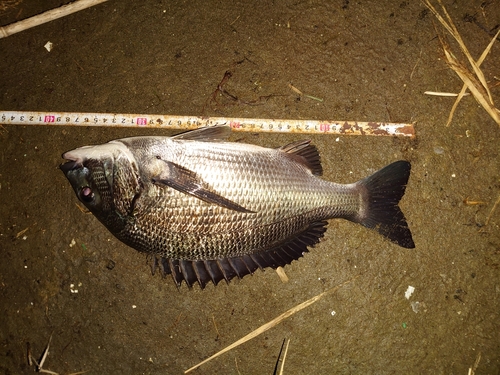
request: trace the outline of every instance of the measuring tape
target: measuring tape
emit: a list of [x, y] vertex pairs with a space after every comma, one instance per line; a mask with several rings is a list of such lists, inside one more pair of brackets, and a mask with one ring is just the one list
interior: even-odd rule
[[81, 126], [128, 127], [157, 128], [167, 129], [186, 130], [209, 126], [222, 125], [230, 126], [235, 131], [286, 133], [332, 134], [341, 135], [366, 135], [415, 137], [414, 124], [375, 122], [338, 121], [290, 120], [208, 117], [134, 114], [100, 113], [49, 112], [0, 111], [0, 123], [6, 125], [48, 125]]

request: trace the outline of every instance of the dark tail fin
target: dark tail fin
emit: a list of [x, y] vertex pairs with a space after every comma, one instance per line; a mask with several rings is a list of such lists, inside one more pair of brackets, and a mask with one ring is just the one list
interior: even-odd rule
[[403, 213], [399, 208], [398, 204], [405, 192], [406, 185], [409, 178], [411, 166], [409, 162], [405, 161], [397, 161], [387, 166], [368, 177], [358, 182], [357, 185], [365, 188], [363, 192], [365, 205], [361, 211], [356, 221], [364, 226], [375, 230], [395, 243], [406, 248], [413, 248], [415, 247], [410, 230]]

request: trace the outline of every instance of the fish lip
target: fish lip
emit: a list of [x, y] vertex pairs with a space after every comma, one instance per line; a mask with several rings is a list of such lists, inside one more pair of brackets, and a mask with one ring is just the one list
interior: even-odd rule
[[71, 160], [70, 161], [63, 163], [58, 167], [63, 171], [64, 175], [65, 174], [69, 173], [71, 171], [79, 168], [83, 166], [82, 165], [80, 162]]
[[62, 158], [66, 160], [58, 167], [64, 172], [65, 175], [69, 172], [76, 169], [83, 167], [83, 159], [74, 153], [75, 150], [71, 151], [69, 151], [62, 154]]

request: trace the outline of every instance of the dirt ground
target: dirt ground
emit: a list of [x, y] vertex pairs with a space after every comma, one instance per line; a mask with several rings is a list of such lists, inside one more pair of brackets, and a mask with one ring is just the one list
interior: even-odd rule
[[[28, 348], [38, 360], [52, 335], [50, 351], [43, 367], [63, 375], [85, 370], [89, 374], [179, 374], [303, 301], [346, 281], [358, 278], [254, 339], [196, 369], [193, 374], [272, 374], [284, 339], [291, 339], [283, 374], [467, 374], [480, 354], [476, 374], [500, 374], [500, 207], [488, 218], [500, 193], [500, 129], [470, 95], [459, 104], [451, 127], [445, 126], [454, 98], [423, 95], [424, 90], [458, 92], [463, 83], [445, 64], [433, 17], [419, 1], [272, 1], [111, 1], [0, 40], [0, 110], [138, 113], [296, 119], [416, 122], [416, 139], [322, 135], [308, 136], [321, 152], [325, 179], [337, 182], [353, 182], [400, 158], [412, 162], [412, 173], [402, 205], [417, 247], [412, 250], [402, 249], [363, 227], [341, 220], [331, 220], [324, 240], [298, 261], [284, 268], [290, 280], [284, 284], [272, 269], [216, 286], [177, 289], [171, 279], [151, 275], [145, 256], [116, 240], [92, 215], [79, 211], [75, 194], [59, 168], [62, 152], [81, 146], [139, 134], [171, 135], [167, 130], [46, 126], [0, 126], [0, 344], [0, 373], [25, 374], [35, 371], [27, 362]], [[500, 2], [444, 0], [474, 58], [478, 58], [500, 25]], [[62, 0], [25, 0], [0, 13], [0, 26], [62, 5]], [[496, 103], [500, 103], [500, 45], [497, 41], [482, 67]], [[298, 134], [237, 134], [245, 142], [274, 147], [306, 137]], [[209, 100], [227, 69], [234, 73], [224, 88], [252, 105], [220, 98], [217, 103]], [[300, 96], [289, 88], [289, 83], [322, 101]], [[409, 299], [404, 297], [409, 285], [416, 289]], [[55, 45], [50, 53], [43, 47], [48, 40]], [[461, 59], [457, 45], [448, 40]]]

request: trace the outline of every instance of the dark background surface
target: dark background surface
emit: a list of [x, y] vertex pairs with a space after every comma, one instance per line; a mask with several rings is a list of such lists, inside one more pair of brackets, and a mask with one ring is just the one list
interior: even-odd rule
[[[500, 208], [485, 227], [485, 221], [500, 193], [499, 128], [471, 96], [462, 99], [451, 127], [444, 126], [454, 99], [423, 95], [425, 90], [459, 92], [463, 82], [446, 66], [434, 26], [437, 22], [420, 1], [285, 1], [281, 2], [153, 1], [111, 1], [0, 40], [0, 110], [141, 113], [238, 117], [416, 122], [417, 140], [391, 138], [239, 134], [235, 138], [273, 148], [309, 136], [321, 151], [325, 179], [343, 183], [353, 182], [398, 159], [410, 160], [413, 168], [407, 192], [401, 204], [413, 233], [416, 250], [402, 249], [360, 226], [345, 221], [331, 220], [324, 240], [303, 258], [284, 269], [291, 281], [283, 284], [272, 269], [225, 285], [177, 289], [171, 280], [151, 275], [145, 257], [116, 240], [92, 215], [80, 212], [72, 189], [58, 168], [64, 150], [139, 134], [170, 135], [168, 130], [10, 126], [0, 126], [0, 343], [0, 372], [7, 374], [32, 373], [26, 359], [28, 342], [35, 357], [40, 356], [51, 334], [53, 338], [45, 368], [64, 374], [86, 370], [90, 374], [179, 374], [292, 307], [336, 285], [359, 275], [354, 281], [253, 340], [200, 367], [194, 374], [272, 374], [283, 338], [291, 338], [284, 374], [394, 374], [407, 373], [466, 374], [481, 352], [477, 374], [500, 373], [500, 229]], [[474, 58], [478, 58], [492, 37], [487, 33], [500, 23], [499, 1], [445, 2]], [[61, 1], [24, 1], [0, 14], [1, 26], [62, 5]], [[499, 103], [500, 49], [497, 41], [482, 67], [495, 99]], [[259, 105], [239, 104], [223, 97], [211, 102], [211, 96], [227, 69], [234, 74], [224, 88], [245, 101], [257, 101]], [[288, 83], [323, 101], [300, 97], [288, 87]], [[409, 285], [416, 287], [409, 301], [404, 295]], [[43, 47], [48, 40], [55, 45], [50, 53]], [[464, 204], [465, 200], [484, 202], [477, 205]], [[418, 301], [418, 313], [411, 308]]]

